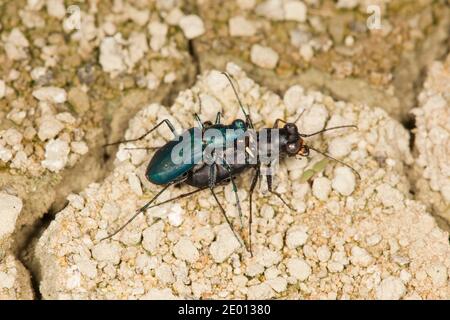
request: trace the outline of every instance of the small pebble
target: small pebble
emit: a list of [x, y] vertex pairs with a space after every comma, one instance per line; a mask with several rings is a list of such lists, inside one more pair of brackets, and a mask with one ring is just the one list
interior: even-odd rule
[[396, 207], [402, 203], [404, 197], [402, 193], [398, 190], [386, 183], [383, 183], [376, 187], [377, 195], [378, 199], [383, 203], [383, 206], [388, 208], [391, 207]]
[[288, 230], [286, 234], [286, 244], [290, 249], [294, 249], [305, 244], [308, 238], [307, 229], [307, 227], [303, 226], [294, 226], [289, 229]]
[[248, 10], [254, 8], [255, 4], [256, 4], [256, 0], [237, 0], [237, 3], [239, 7], [243, 10]]
[[30, 141], [34, 138], [37, 133], [37, 132], [33, 127], [29, 126], [30, 127], [26, 127], [23, 135], [25, 139], [26, 139]]
[[75, 256], [74, 258], [74, 262], [75, 262], [81, 274], [82, 274], [89, 278], [93, 279], [97, 276], [97, 272], [96, 263], [92, 260], [88, 258], [83, 258], [79, 256]]
[[203, 116], [207, 119], [214, 119], [214, 118], [217, 114], [219, 112], [223, 109], [220, 103], [217, 99], [210, 95], [206, 94], [201, 94], [200, 97], [202, 104], [203, 109], [202, 110], [202, 116]]
[[180, 20], [183, 16], [183, 12], [178, 8], [173, 8], [168, 14], [165, 18], [165, 20], [168, 24], [173, 26], [178, 25]]
[[83, 141], [75, 141], [70, 143], [71, 150], [75, 153], [82, 155], [86, 154], [88, 151], [89, 150], [87, 144]]
[[263, 266], [255, 260], [253, 260], [247, 264], [245, 271], [245, 273], [247, 276], [254, 277], [264, 272], [264, 266]]
[[1, 80], [0, 78], [0, 99], [4, 98], [6, 93], [6, 86], [4, 80]]
[[142, 300], [173, 300], [177, 299], [177, 297], [173, 295], [172, 290], [168, 288], [163, 289], [151, 288], [147, 293], [140, 298]]
[[114, 23], [110, 21], [106, 21], [102, 26], [103, 31], [105, 32], [107, 36], [111, 36], [115, 34], [117, 30], [117, 29]]
[[318, 258], [321, 262], [325, 262], [329, 260], [331, 256], [331, 253], [329, 249], [326, 245], [323, 245], [319, 247], [316, 252]]
[[16, 168], [24, 168], [27, 164], [27, 155], [24, 151], [20, 150], [15, 155], [12, 161], [11, 167]]
[[48, 15], [54, 17], [60, 20], [65, 17], [66, 13], [66, 9], [64, 5], [64, 1], [62, 0], [46, 0], [46, 4]]
[[13, 288], [15, 283], [16, 283], [16, 278], [14, 274], [10, 273], [0, 272], [0, 289], [11, 289]]
[[181, 18], [179, 22], [179, 25], [187, 39], [193, 39], [202, 35], [205, 31], [204, 23], [200, 17], [196, 15], [186, 15]]
[[176, 79], [176, 74], [175, 72], [171, 72], [169, 73], [168, 73], [164, 76], [163, 81], [165, 83], [173, 83]]
[[349, 47], [353, 46], [354, 42], [354, 37], [353, 37], [349, 35], [347, 36], [346, 37], [344, 41], [345, 45]]
[[155, 21], [149, 24], [148, 29], [151, 36], [150, 43], [150, 47], [151, 47], [153, 51], [159, 51], [164, 45], [166, 41], [167, 34], [169, 29], [167, 24]]
[[67, 196], [67, 200], [69, 201], [71, 206], [79, 210], [81, 210], [84, 208], [84, 204], [85, 204], [84, 198], [79, 195], [75, 194], [70, 194]]
[[125, 58], [121, 46], [115, 38], [116, 37], [105, 37], [102, 41], [100, 45], [100, 50], [99, 61], [104, 71], [110, 73], [118, 73], [122, 72], [126, 70], [126, 66], [124, 60]]
[[15, 129], [13, 128], [9, 128], [11, 129], [7, 129], [3, 136], [7, 144], [8, 144], [11, 146], [16, 146], [20, 144], [22, 140], [23, 137], [21, 133]]
[[213, 242], [210, 247], [210, 253], [216, 263], [221, 263], [225, 261], [232, 253], [240, 247], [240, 245], [238, 241], [232, 232], [227, 224], [224, 224], [219, 232], [218, 232], [216, 241]]
[[37, 99], [41, 101], [44, 101], [52, 103], [64, 103], [67, 99], [67, 95], [65, 90], [61, 88], [53, 87], [43, 87], [33, 91], [33, 96]]
[[58, 172], [64, 168], [68, 160], [68, 155], [70, 151], [69, 145], [66, 141], [59, 139], [51, 140], [46, 144], [45, 149], [45, 160], [42, 161], [42, 166], [53, 172]]
[[82, 115], [87, 111], [89, 110], [90, 106], [90, 102], [87, 93], [80, 89], [81, 88], [74, 87], [69, 90], [68, 97], [68, 101], [74, 108], [77, 114]]
[[329, 194], [331, 191], [331, 183], [329, 179], [325, 177], [318, 177], [313, 180], [312, 191], [313, 195], [317, 198], [322, 201], [326, 201], [328, 198]]
[[116, 265], [120, 262], [120, 246], [114, 243], [102, 242], [99, 243], [92, 248], [92, 255], [94, 259], [101, 262], [105, 262], [110, 263]]
[[444, 287], [448, 280], [448, 274], [446, 266], [442, 264], [435, 264], [426, 269], [427, 273], [431, 278], [433, 283], [433, 284], [437, 286], [438, 287]]
[[163, 234], [164, 223], [160, 221], [160, 222], [155, 223], [143, 231], [143, 237], [142, 244], [144, 248], [145, 249], [151, 253], [153, 253], [159, 245], [162, 238]]
[[17, 28], [13, 28], [11, 31], [4, 44], [4, 49], [8, 58], [11, 60], [23, 60], [27, 58], [27, 53], [25, 50], [29, 45], [28, 41], [24, 34]]
[[376, 289], [376, 298], [379, 300], [399, 300], [406, 293], [406, 289], [402, 281], [398, 278], [393, 276], [389, 276], [380, 283]]
[[178, 202], [171, 207], [169, 214], [168, 212], [168, 217], [169, 223], [173, 226], [177, 227], [181, 225], [183, 222], [183, 218], [184, 210]]
[[140, 196], [143, 194], [142, 190], [141, 183], [137, 175], [133, 173], [129, 173], [128, 176], [128, 182], [132, 191], [137, 195]]
[[268, 284], [272, 287], [272, 289], [279, 293], [286, 291], [287, 287], [287, 280], [281, 277], [276, 277], [276, 278], [268, 280], [265, 282]]
[[256, 29], [253, 23], [245, 18], [241, 16], [235, 16], [237, 17], [232, 17], [229, 21], [229, 28], [230, 36], [241, 37], [245, 37], [252, 36], [256, 34]]
[[307, 17], [307, 8], [305, 4], [301, 1], [291, 0], [284, 3], [285, 20], [291, 20], [301, 22], [305, 22]]
[[4, 193], [0, 193], [0, 215], [1, 219], [0, 228], [0, 239], [13, 233], [15, 228], [16, 221], [22, 209], [23, 204], [21, 199], [15, 196]]
[[357, 246], [353, 246], [351, 250], [351, 255], [350, 260], [353, 264], [358, 266], [367, 267], [372, 263], [373, 259], [369, 253], [364, 249]]
[[262, 68], [269, 69], [274, 69], [278, 63], [279, 57], [278, 53], [271, 48], [269, 47], [262, 46], [258, 44], [256, 44], [252, 46], [251, 51], [251, 61], [256, 65]]
[[76, 119], [68, 112], [63, 112], [56, 115], [56, 119], [62, 122], [70, 124], [74, 124], [76, 121]]
[[302, 44], [300, 47], [300, 54], [304, 60], [308, 62], [311, 61], [314, 56], [314, 51], [313, 47], [309, 44]]
[[336, 7], [339, 9], [352, 9], [356, 7], [360, 2], [359, 0], [338, 0]]
[[47, 72], [47, 69], [44, 67], [37, 67], [33, 69], [32, 69], [30, 73], [31, 78], [36, 81], [40, 79], [40, 78], [45, 76]]
[[368, 246], [373, 246], [378, 244], [382, 239], [382, 237], [378, 234], [375, 234], [371, 235], [366, 238], [366, 242]]
[[285, 16], [285, 14], [283, 6], [283, 2], [280, 0], [267, 0], [258, 4], [256, 7], [255, 11], [257, 15], [263, 16], [276, 21], [283, 20]]
[[199, 259], [199, 254], [198, 250], [194, 245], [190, 239], [186, 238], [181, 238], [175, 245], [173, 249], [173, 252], [175, 256], [179, 259], [184, 260], [188, 262], [193, 263]]
[[301, 281], [305, 280], [310, 276], [311, 272], [311, 268], [308, 263], [303, 260], [304, 259], [296, 258], [292, 258], [287, 261], [286, 265], [289, 273], [290, 273], [290, 275]]
[[60, 131], [64, 129], [64, 125], [58, 120], [55, 117], [51, 116], [47, 116], [43, 118], [39, 127], [38, 136], [42, 142], [43, 141], [44, 141], [55, 138], [59, 133]]
[[327, 120], [328, 116], [328, 111], [325, 106], [318, 104], [313, 104], [311, 108], [307, 108], [306, 112], [304, 113], [299, 121], [299, 126], [302, 132], [308, 134], [316, 132], [323, 129]]
[[336, 137], [330, 141], [328, 148], [328, 153], [329, 151], [330, 155], [336, 158], [342, 158], [346, 156], [350, 153], [352, 148], [352, 144], [347, 137]]
[[409, 272], [404, 269], [401, 271], [399, 276], [402, 281], [402, 282], [406, 284], [407, 283], [411, 280], [412, 276]]
[[295, 85], [290, 87], [289, 88], [285, 93], [283, 98], [283, 102], [284, 102], [289, 112], [293, 113], [298, 110], [301, 106], [302, 98], [304, 95], [304, 88], [299, 85]]
[[15, 123], [21, 125], [26, 116], [26, 111], [22, 111], [14, 110], [14, 109], [8, 114], [7, 118], [11, 120]]
[[0, 145], [0, 160], [6, 163], [12, 159], [13, 155], [10, 149], [4, 148], [4, 147]]
[[348, 196], [352, 194], [355, 188], [356, 183], [355, 178], [355, 176], [351, 169], [347, 167], [339, 167], [335, 169], [335, 173], [334, 177], [332, 181], [332, 188], [336, 191], [345, 196]]
[[16, 69], [11, 69], [11, 70], [8, 75], [8, 80], [13, 81], [14, 81], [18, 80], [20, 76], [20, 72]]
[[274, 296], [274, 292], [271, 287], [266, 283], [262, 283], [249, 287], [248, 290], [248, 299], [253, 300], [258, 300], [269, 299], [273, 297]]
[[127, 9], [130, 19], [135, 23], [140, 26], [145, 26], [148, 21], [150, 14], [149, 10], [141, 9], [136, 8], [130, 5]]

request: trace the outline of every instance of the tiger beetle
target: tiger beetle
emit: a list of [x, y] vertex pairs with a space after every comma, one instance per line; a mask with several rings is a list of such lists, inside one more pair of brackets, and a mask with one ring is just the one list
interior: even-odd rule
[[[166, 124], [176, 138], [168, 142], [156, 151], [149, 163], [145, 175], [151, 183], [164, 186], [150, 201], [136, 212], [126, 223], [113, 233], [102, 239], [103, 240], [109, 239], [122, 230], [138, 215], [143, 212], [168, 188], [173, 185], [180, 185], [185, 183], [195, 187], [200, 187], [199, 184], [208, 186], [222, 213], [237, 239], [239, 239], [232, 226], [222, 206], [218, 200], [214, 187], [223, 180], [217, 180], [216, 165], [210, 165], [210, 175], [199, 183], [198, 179], [193, 175], [193, 171], [203, 160], [205, 148], [208, 147], [214, 150], [223, 149], [225, 146], [232, 145], [234, 141], [240, 138], [249, 128], [253, 130], [254, 126], [250, 117], [239, 100], [240, 107], [245, 117], [246, 121], [239, 119], [234, 120], [230, 125], [221, 124], [221, 112], [217, 113], [216, 119], [214, 125], [209, 121], [202, 122], [198, 114], [194, 112], [194, 116], [199, 126], [188, 129], [181, 135], [189, 138], [180, 141], [173, 125], [168, 119], [164, 119], [151, 129], [139, 137], [134, 139], [119, 141], [105, 145], [105, 147], [118, 144], [137, 141], [142, 139], [162, 125]], [[235, 173], [223, 158], [220, 168], [224, 169], [233, 186], [233, 191], [235, 195], [240, 218], [242, 216], [242, 212], [235, 182], [233, 178]], [[189, 160], [179, 163], [174, 162], [172, 156], [175, 148], [181, 150], [190, 149]], [[211, 130], [220, 131], [222, 139], [204, 139]], [[227, 77], [234, 91], [237, 97], [237, 92], [228, 74], [222, 73]], [[199, 145], [195, 139], [202, 139], [201, 148], [196, 147]]]
[[[221, 112], [218, 113], [214, 125], [209, 121], [202, 122], [197, 113], [193, 114], [200, 127], [194, 127], [184, 131], [191, 139], [179, 140], [174, 127], [168, 119], [163, 120], [154, 127], [136, 139], [124, 140], [105, 145], [106, 146], [141, 140], [160, 126], [165, 123], [174, 134], [175, 139], [168, 142], [156, 151], [148, 165], [145, 176], [151, 183], [164, 186], [147, 204], [142, 207], [122, 226], [102, 240], [109, 239], [121, 231], [141, 213], [148, 209], [187, 197], [204, 190], [209, 189], [228, 225], [241, 246], [243, 245], [216, 194], [214, 190], [216, 186], [231, 183], [242, 226], [242, 212], [236, 184], [234, 180], [236, 176], [252, 168], [254, 169], [249, 192], [249, 250], [252, 255], [251, 234], [253, 193], [264, 165], [268, 168], [268, 172], [264, 174], [267, 182], [268, 191], [279, 198], [288, 208], [295, 211], [273, 187], [273, 176], [270, 170], [273, 163], [261, 158], [259, 151], [263, 149], [269, 150], [269, 159], [271, 150], [275, 150], [280, 158], [296, 156], [307, 157], [311, 149], [350, 168], [360, 178], [359, 173], [348, 164], [306, 144], [304, 139], [327, 131], [344, 128], [357, 128], [353, 125], [346, 125], [327, 128], [310, 134], [300, 133], [296, 124], [304, 112], [302, 112], [293, 123], [278, 119], [274, 122], [273, 128], [263, 128], [256, 132], [250, 116], [245, 109], [230, 77], [226, 72], [222, 72], [229, 82], [234, 92], [240, 108], [244, 115], [246, 120], [236, 119], [229, 125], [220, 124]], [[225, 149], [235, 157], [239, 156], [236, 147], [236, 141], [244, 141], [245, 147], [245, 161], [238, 163], [233, 162], [228, 163], [225, 158], [216, 158], [213, 163], [204, 163], [203, 158], [205, 148]], [[195, 187], [195, 190], [155, 204], [155, 200], [170, 186], [177, 186], [185, 184]], [[201, 148], [193, 148], [189, 156], [191, 161], [176, 164], [171, 156], [174, 148], [191, 147], [195, 145], [195, 139], [202, 139]], [[223, 139], [211, 140], [204, 139], [208, 132], [213, 129], [222, 132]], [[275, 143], [270, 138], [275, 129], [278, 138]], [[256, 140], [259, 149], [252, 148], [252, 139]], [[283, 127], [279, 128], [279, 123], [284, 123]]]

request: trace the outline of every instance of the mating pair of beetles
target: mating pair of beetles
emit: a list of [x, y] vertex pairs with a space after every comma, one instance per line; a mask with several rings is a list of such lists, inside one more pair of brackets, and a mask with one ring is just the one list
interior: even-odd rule
[[[359, 176], [358, 172], [347, 164], [323, 152], [305, 144], [303, 139], [331, 130], [347, 128], [357, 128], [353, 125], [346, 125], [327, 128], [310, 134], [300, 133], [296, 124], [302, 114], [292, 123], [279, 119], [275, 120], [273, 128], [263, 128], [256, 132], [251, 117], [244, 107], [230, 75], [225, 72], [221, 72], [227, 79], [234, 93], [245, 120], [237, 119], [228, 125], [220, 124], [221, 112], [218, 113], [214, 124], [209, 121], [202, 122], [197, 114], [193, 114], [200, 127], [188, 129], [183, 135], [191, 138], [180, 140], [171, 122], [166, 118], [144, 134], [136, 139], [124, 140], [109, 144], [106, 146], [141, 140], [162, 125], [167, 125], [175, 137], [157, 150], [148, 164], [145, 176], [151, 183], [162, 186], [161, 190], [146, 204], [137, 211], [125, 224], [102, 240], [109, 239], [122, 230], [141, 213], [147, 209], [186, 197], [206, 189], [209, 189], [231, 230], [241, 245], [243, 245], [214, 190], [216, 186], [231, 183], [235, 198], [239, 216], [242, 220], [242, 212], [236, 184], [234, 180], [237, 175], [249, 169], [254, 169], [249, 192], [249, 214], [248, 249], [252, 254], [251, 236], [252, 208], [253, 193], [261, 173], [262, 159], [258, 153], [254, 154], [250, 149], [250, 142], [248, 138], [244, 138], [244, 134], [251, 129], [258, 144], [267, 150], [276, 150], [280, 158], [296, 156], [308, 156], [311, 149], [350, 168]], [[228, 163], [225, 157], [216, 154], [213, 162], [205, 162], [203, 156], [206, 148], [217, 150], [222, 149], [237, 155], [237, 141], [241, 141], [244, 139], [246, 154], [243, 163]], [[185, 146], [192, 146], [199, 137], [193, 131], [201, 130], [202, 148], [192, 150], [190, 157], [192, 161], [185, 162], [173, 161], [172, 155], [175, 148], [181, 149]], [[153, 204], [159, 196], [170, 186], [178, 186], [185, 184], [195, 187], [195, 190], [157, 204]], [[267, 182], [268, 191], [279, 198], [286, 206], [293, 210], [278, 192], [274, 191], [272, 184], [272, 174], [264, 174]], [[202, 139], [207, 136], [209, 130], [219, 131], [223, 139]], [[269, 136], [266, 132], [276, 130], [278, 138], [276, 142], [259, 138]], [[270, 170], [271, 163], [265, 163]], [[279, 129], [280, 122], [285, 124]]]

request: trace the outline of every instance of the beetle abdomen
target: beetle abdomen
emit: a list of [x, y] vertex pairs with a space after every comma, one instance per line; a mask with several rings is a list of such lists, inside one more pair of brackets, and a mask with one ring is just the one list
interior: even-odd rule
[[172, 158], [172, 151], [175, 145], [179, 144], [179, 141], [170, 141], [165, 145], [161, 148], [156, 151], [153, 157], [149, 163], [146, 172], [146, 178], [151, 182], [158, 185], [163, 185], [169, 183], [178, 179], [184, 174], [195, 166], [195, 163], [191, 163], [191, 161], [188, 161], [180, 163], [175, 163]]
[[[146, 178], [151, 182], [158, 185], [163, 185], [178, 180], [187, 172], [192, 169], [195, 165], [201, 161], [202, 157], [202, 145], [195, 145], [196, 137], [201, 136], [201, 131], [197, 128], [191, 128], [184, 133], [181, 138], [170, 141], [156, 151], [147, 168], [146, 173]], [[183, 153], [187, 153], [184, 157]]]

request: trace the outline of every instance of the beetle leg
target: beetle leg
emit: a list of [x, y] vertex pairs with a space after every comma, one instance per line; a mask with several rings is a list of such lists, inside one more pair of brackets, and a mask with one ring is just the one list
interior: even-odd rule
[[226, 169], [229, 176], [233, 191], [235, 195], [236, 201], [236, 205], [238, 209], [239, 219], [240, 219], [241, 229], [243, 226], [242, 215], [242, 211], [240, 201], [236, 184], [233, 178], [235, 178], [234, 177], [231, 172], [231, 169], [229, 165], [226, 161], [225, 159], [221, 159], [224, 167]]
[[238, 241], [241, 247], [242, 246], [243, 246], [242, 242], [236, 233], [231, 223], [231, 222], [227, 216], [225, 211], [221, 204], [220, 203], [215, 192], [214, 193], [214, 189], [216, 182], [216, 172], [217, 168], [215, 163], [213, 163], [210, 167], [210, 171], [208, 179], [209, 188], [215, 200], [219, 207], [221, 212], [229, 226], [232, 232]]
[[279, 127], [279, 122], [286, 123], [286, 121], [282, 119], [279, 118], [275, 120], [273, 128], [276, 129]]
[[101, 239], [100, 241], [103, 241], [111, 238], [121, 231], [129, 224], [141, 213], [148, 209], [151, 204], [168, 188], [175, 183], [170, 183], [166, 185], [153, 197], [153, 198], [142, 207], [136, 211], [136, 213], [124, 224], [118, 229], [116, 230], [111, 234]]
[[194, 116], [198, 124], [199, 128], [203, 130], [203, 123], [200, 118], [198, 114], [196, 113], [194, 113]]
[[160, 148], [158, 147], [132, 147], [128, 148], [123, 148], [126, 150], [154, 150]]
[[252, 239], [251, 241], [252, 231], [251, 227], [252, 223], [252, 203], [253, 193], [257, 183], [260, 173], [260, 165], [258, 165], [255, 170], [255, 173], [252, 179], [252, 180], [249, 192], [249, 244], [251, 256], [253, 256], [252, 247]]
[[271, 174], [267, 174], [266, 176], [268, 188], [268, 191], [278, 197], [283, 203], [283, 204], [287, 206], [290, 210], [295, 211], [295, 209], [289, 204], [284, 200], [281, 194], [277, 192], [272, 189], [272, 176]]
[[177, 200], [187, 197], [202, 191], [208, 189], [208, 187], [201, 187], [203, 188], [198, 188], [190, 192], [185, 193], [161, 202], [156, 204], [154, 204], [148, 207], [148, 209], [160, 206], [171, 202]]
[[220, 111], [216, 114], [215, 124], [220, 124], [221, 122], [221, 117], [222, 115]]
[[149, 134], [155, 130], [164, 123], [166, 124], [174, 135], [175, 136], [177, 136], [176, 131], [172, 123], [167, 119], [165, 119], [160, 122], [154, 127], [139, 137], [134, 139], [124, 140], [122, 140], [104, 145], [103, 147], [105, 147], [119, 144], [124, 143], [137, 141], [142, 139]]

